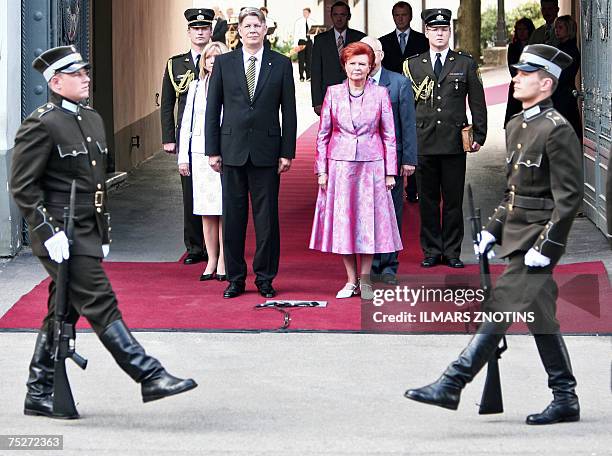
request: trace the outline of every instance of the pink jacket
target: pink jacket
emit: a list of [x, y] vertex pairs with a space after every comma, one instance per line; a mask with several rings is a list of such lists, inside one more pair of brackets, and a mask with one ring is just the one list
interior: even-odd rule
[[315, 173], [327, 172], [327, 159], [351, 161], [368, 161], [385, 160], [386, 175], [397, 175], [397, 158], [395, 130], [391, 102], [386, 88], [370, 82], [366, 83], [361, 115], [358, 124], [362, 125], [358, 130], [354, 128], [350, 107], [348, 81], [328, 87], [326, 95], [322, 106], [317, 141], [315, 164]]

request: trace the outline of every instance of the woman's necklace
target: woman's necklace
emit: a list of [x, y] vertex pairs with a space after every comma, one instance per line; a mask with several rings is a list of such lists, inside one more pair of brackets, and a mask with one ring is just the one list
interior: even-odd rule
[[356, 94], [352, 94], [354, 93], [349, 89], [349, 95], [354, 98], [358, 98], [362, 96], [364, 93], [365, 89], [366, 88], [362, 89], [360, 93]]

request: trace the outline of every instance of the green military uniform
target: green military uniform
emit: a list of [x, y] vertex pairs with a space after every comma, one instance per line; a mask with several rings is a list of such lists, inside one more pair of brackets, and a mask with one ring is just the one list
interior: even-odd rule
[[[551, 274], [553, 268], [563, 254], [571, 226], [582, 201], [583, 189], [582, 154], [580, 143], [572, 127], [553, 107], [551, 99], [547, 99], [535, 106], [514, 116], [507, 124], [506, 137], [507, 188], [504, 198], [484, 228], [493, 235], [501, 246], [497, 251], [498, 257], [509, 258], [510, 264], [496, 285], [490, 306], [495, 310], [523, 311], [528, 309], [539, 313], [531, 328], [533, 333], [555, 333], [560, 329], [555, 316], [557, 288]], [[530, 268], [524, 264], [524, 255], [531, 248], [551, 259], [550, 265], [543, 268]]]
[[[409, 59], [404, 64], [404, 74], [412, 80], [416, 104], [416, 120], [418, 147], [417, 179], [420, 203], [421, 227], [421, 246], [425, 257], [459, 259], [463, 235], [463, 214], [462, 209], [466, 162], [466, 154], [462, 146], [461, 130], [468, 125], [465, 106], [467, 95], [472, 117], [474, 141], [481, 145], [485, 142], [487, 131], [487, 113], [483, 86], [476, 62], [467, 54], [449, 50], [439, 77], [435, 76], [429, 51]], [[443, 202], [442, 220], [440, 216], [440, 206]]]
[[[89, 107], [65, 99], [53, 93], [48, 103], [35, 110], [22, 124], [16, 136], [11, 175], [11, 190], [15, 201], [28, 223], [33, 254], [38, 256], [53, 280], [56, 276], [58, 265], [49, 259], [44, 242], [63, 229], [63, 208], [68, 205], [72, 180], [76, 180], [76, 218], [71, 267], [79, 272], [72, 275], [71, 292], [80, 295], [71, 301], [71, 318], [75, 323], [80, 313], [86, 316], [98, 332], [115, 320], [121, 318], [115, 296], [101, 267], [102, 244], [110, 244], [110, 217], [106, 209], [106, 196], [105, 181], [108, 150], [103, 122], [99, 114]], [[47, 330], [54, 314], [55, 281], [50, 286], [49, 311], [43, 325], [43, 330]]]
[[[54, 254], [52, 260], [47, 249], [56, 242], [65, 246], [68, 256], [67, 323], [75, 325], [80, 315], [84, 316], [121, 368], [137, 382], [141, 383], [143, 401], [147, 402], [193, 389], [198, 385], [191, 379], [182, 380], [168, 374], [158, 360], [146, 354], [122, 320], [115, 295], [101, 264], [104, 253], [104, 246], [110, 244], [110, 218], [106, 210], [106, 196], [105, 181], [108, 152], [103, 121], [99, 114], [89, 107], [52, 92], [49, 102], [35, 111], [23, 122], [16, 135], [10, 182], [13, 197], [28, 223], [33, 253], [39, 258], [52, 280], [49, 288], [48, 311], [36, 341], [33, 357], [30, 363], [24, 411], [25, 415], [38, 415], [62, 418], [79, 418], [78, 413], [63, 414], [53, 408], [54, 360], [51, 352], [53, 336], [59, 262], [67, 258], [62, 251], [61, 258]], [[33, 67], [42, 74], [48, 82], [68, 95], [89, 84], [89, 78], [83, 71], [89, 67], [74, 46], [61, 46], [44, 51], [33, 61]], [[69, 206], [72, 181], [76, 182], [75, 217], [72, 246], [65, 237], [63, 222], [64, 207]], [[60, 80], [52, 81], [57, 74]]]
[[[533, 312], [534, 321], [527, 324], [533, 335], [553, 393], [553, 401], [540, 413], [528, 415], [526, 424], [539, 425], [580, 420], [580, 408], [575, 389], [577, 383], [572, 371], [569, 354], [559, 330], [556, 311], [557, 286], [552, 277], [552, 272], [564, 251], [571, 225], [581, 203], [583, 192], [583, 179], [581, 146], [573, 128], [553, 107], [551, 99], [547, 98], [511, 118], [506, 127], [506, 140], [507, 186], [504, 198], [481, 233], [480, 251], [485, 252], [485, 244], [495, 241], [501, 244], [498, 255], [509, 259], [509, 264], [495, 286], [490, 300], [485, 303], [487, 311]], [[495, 354], [499, 343], [512, 323], [512, 318], [503, 321], [485, 322], [457, 359], [448, 366], [438, 381], [421, 388], [408, 390], [405, 395], [408, 399], [457, 410], [462, 390]], [[555, 48], [545, 45], [529, 45], [524, 49], [519, 61], [515, 66], [519, 71], [519, 78], [533, 78], [525, 82], [528, 86], [536, 78], [558, 79], [562, 70], [571, 64], [573, 58]], [[527, 75], [540, 70], [540, 75], [532, 76]]]

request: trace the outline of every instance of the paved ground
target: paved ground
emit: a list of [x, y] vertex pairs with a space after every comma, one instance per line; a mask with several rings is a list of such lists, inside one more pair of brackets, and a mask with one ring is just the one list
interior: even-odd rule
[[[63, 434], [66, 450], [50, 454], [106, 455], [173, 454], [381, 454], [412, 454], [597, 455], [612, 454], [610, 374], [611, 337], [568, 337], [583, 410], [583, 422], [535, 429], [522, 424], [526, 414], [541, 410], [551, 399], [532, 339], [527, 336], [512, 336], [502, 366], [506, 414], [490, 417], [478, 417], [476, 407], [483, 380], [482, 375], [466, 390], [458, 413], [409, 402], [401, 397], [406, 388], [432, 382], [466, 342], [467, 336], [432, 336], [308, 334], [138, 333], [138, 339], [176, 375], [192, 375], [201, 386], [184, 396], [144, 405], [139, 400], [138, 388], [116, 366], [92, 333], [82, 333], [78, 339], [78, 350], [91, 361], [86, 372], [71, 368], [71, 380], [83, 419], [72, 423], [22, 416], [21, 411], [28, 362], [35, 338], [33, 333], [0, 333], [0, 383], [3, 399], [0, 415], [0, 434]], [[173, 157], [160, 153], [130, 174], [127, 184], [110, 195], [115, 241], [108, 261], [176, 261], [182, 252], [180, 185]], [[468, 157], [468, 179], [475, 188], [477, 203], [487, 215], [497, 203], [503, 188], [503, 104], [489, 108], [490, 133], [484, 150]], [[42, 269], [28, 251], [11, 260], [0, 260], [0, 316], [45, 276]], [[586, 218], [576, 220], [564, 262], [602, 260], [612, 271], [612, 254], [602, 234]], [[308, 83], [297, 83], [300, 132], [317, 120], [310, 107]], [[483, 72], [486, 85], [498, 84], [506, 80], [505, 69]], [[466, 238], [464, 260], [471, 261], [471, 248]]]

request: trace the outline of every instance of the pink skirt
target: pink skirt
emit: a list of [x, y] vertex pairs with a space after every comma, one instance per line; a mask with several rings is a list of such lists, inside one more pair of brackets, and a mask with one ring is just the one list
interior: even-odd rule
[[386, 253], [399, 251], [403, 248], [397, 224], [391, 192], [386, 190], [384, 161], [338, 161], [329, 159], [328, 164], [328, 182], [326, 191], [319, 188], [310, 242], [311, 249], [340, 254], [365, 254]]

